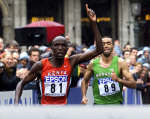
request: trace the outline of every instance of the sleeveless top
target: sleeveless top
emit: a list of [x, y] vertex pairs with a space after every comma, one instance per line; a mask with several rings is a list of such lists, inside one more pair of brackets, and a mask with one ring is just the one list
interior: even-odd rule
[[67, 58], [64, 59], [64, 64], [60, 67], [53, 67], [48, 58], [41, 60], [42, 64], [42, 70], [41, 74], [42, 86], [42, 95], [41, 104], [66, 104], [67, 102], [67, 96], [69, 87], [71, 72], [71, 68], [72, 70], [70, 63], [69, 64], [69, 59]]
[[113, 80], [112, 80], [111, 76], [112, 72], [115, 72], [118, 77], [120, 77], [119, 74], [118, 61], [118, 57], [116, 56], [114, 56], [112, 60], [112, 62], [108, 68], [104, 68], [100, 66], [100, 57], [97, 58], [93, 60], [93, 70], [94, 76], [93, 87], [94, 103], [97, 104], [121, 104], [123, 101], [122, 91], [123, 85]]

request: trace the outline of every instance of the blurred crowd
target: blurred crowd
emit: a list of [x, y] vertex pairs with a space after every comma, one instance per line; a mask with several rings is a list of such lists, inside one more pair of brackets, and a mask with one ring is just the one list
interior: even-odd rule
[[[37, 46], [39, 45], [31, 46], [27, 47], [26, 51], [22, 50], [20, 46], [14, 41], [8, 44], [4, 44], [4, 42], [2, 38], [0, 38], [0, 91], [11, 91], [16, 89], [16, 86], [18, 82], [28, 75], [28, 73], [34, 63], [44, 58], [50, 57], [52, 52], [51, 53], [51, 48], [48, 46]], [[129, 95], [130, 93], [130, 97], [129, 99], [128, 97], [126, 102], [131, 103], [131, 104], [136, 102], [130, 100], [135, 100], [135, 96], [137, 98], [138, 93], [140, 97], [141, 96], [142, 101], [141, 103], [146, 104], [150, 104], [150, 52], [150, 48], [148, 47], [136, 48], [131, 47], [129, 43], [125, 45], [123, 49], [122, 50], [118, 40], [114, 40], [114, 55], [116, 55], [122, 58], [122, 60], [126, 61], [128, 65], [130, 71], [133, 75], [134, 78], [137, 83], [137, 89], [130, 89], [125, 87], [123, 88], [124, 92], [128, 92]], [[79, 87], [81, 86], [81, 82], [82, 80], [88, 64], [90, 62], [83, 62], [75, 67], [71, 78], [71, 87]], [[87, 52], [94, 49], [95, 48], [95, 44], [94, 44], [89, 47], [85, 46], [86, 45], [78, 46], [70, 42], [68, 35], [66, 38], [68, 39], [69, 47], [66, 57], [79, 53]], [[39, 96], [40, 98], [40, 87], [41, 81], [36, 79], [41, 77], [39, 72], [39, 77], [38, 77], [32, 82], [28, 84], [24, 87], [24, 90], [29, 89], [34, 89], [38, 90]], [[92, 85], [92, 78], [89, 83], [89, 85]], [[133, 91], [134, 91], [136, 90], [136, 95], [134, 95]], [[137, 101], [135, 104], [139, 103], [141, 102]]]

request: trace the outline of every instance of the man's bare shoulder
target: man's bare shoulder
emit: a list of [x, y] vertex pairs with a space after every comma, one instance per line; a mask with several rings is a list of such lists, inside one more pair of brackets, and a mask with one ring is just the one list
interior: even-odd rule
[[120, 63], [118, 63], [120, 68], [123, 69], [121, 68], [126, 69], [127, 68], [128, 70], [128, 65], [126, 61], [124, 59], [120, 58], [119, 58], [118, 62]]
[[93, 70], [93, 60], [91, 60], [89, 64], [87, 66], [87, 70]]
[[118, 60], [120, 62], [124, 62], [125, 60], [123, 58], [119, 57]]
[[35, 63], [36, 66], [40, 66], [41, 68], [42, 64], [42, 61], [39, 61]]
[[124, 66], [122, 65], [126, 64], [126, 61], [122, 58], [120, 56], [118, 60], [119, 66]]
[[42, 67], [42, 63], [43, 62], [39, 61], [35, 63], [34, 64], [31, 69], [31, 72], [37, 72], [41, 71]]

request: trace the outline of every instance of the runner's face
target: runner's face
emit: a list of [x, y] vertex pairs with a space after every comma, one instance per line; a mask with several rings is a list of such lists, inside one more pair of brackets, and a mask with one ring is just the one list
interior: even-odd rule
[[113, 50], [113, 48], [112, 39], [110, 38], [104, 38], [102, 39], [103, 47], [103, 54], [105, 57], [109, 57], [111, 54]]
[[67, 44], [67, 42], [65, 38], [57, 38], [59, 39], [55, 39], [52, 44], [52, 48], [53, 54], [56, 58], [60, 58], [60, 59], [64, 58], [68, 49]]

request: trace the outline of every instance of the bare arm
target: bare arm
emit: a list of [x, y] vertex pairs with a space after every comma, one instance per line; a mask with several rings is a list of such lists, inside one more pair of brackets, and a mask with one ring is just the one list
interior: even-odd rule
[[97, 21], [95, 12], [91, 9], [88, 8], [88, 4], [86, 4], [86, 11], [90, 21], [91, 25], [94, 35], [94, 39], [96, 42], [96, 48], [97, 52], [102, 52], [103, 49], [102, 44], [102, 37], [100, 33], [96, 22], [97, 22], [96, 19]]
[[86, 95], [88, 87], [88, 83], [92, 75], [92, 64], [89, 64], [84, 76], [84, 77], [81, 84], [82, 98], [81, 104], [82, 103], [83, 104], [87, 104], [88, 99], [87, 99]]
[[127, 65], [126, 62], [123, 61], [119, 63], [120, 67], [120, 71], [121, 69], [122, 71], [123, 78], [124, 76], [126, 80], [123, 80], [118, 77], [117, 77], [115, 73], [112, 74], [112, 79], [118, 82], [123, 84], [125, 86], [129, 88], [136, 88], [136, 81], [134, 81], [134, 79], [131, 73], [130, 73]]
[[32, 81], [36, 78], [36, 73], [37, 75], [38, 71], [40, 71], [42, 66], [41, 62], [38, 62], [34, 64], [31, 69], [28, 75], [22, 80], [17, 84], [15, 95], [15, 104], [18, 104], [19, 102], [19, 100], [22, 94], [22, 92], [24, 85]]
[[94, 37], [96, 38], [94, 38], [96, 42], [96, 49], [90, 52], [85, 53], [72, 56], [74, 60], [75, 59], [76, 59], [74, 63], [77, 64], [82, 62], [87, 61], [93, 58], [99, 54], [102, 53], [103, 49], [102, 44], [102, 38], [97, 25], [96, 20], [96, 16], [95, 12], [91, 9], [89, 9], [87, 4], [86, 3], [86, 8], [87, 14], [90, 20], [91, 26], [92, 24], [92, 29], [94, 33]]

